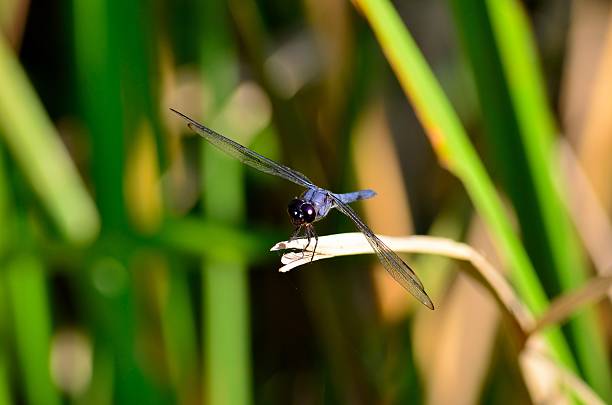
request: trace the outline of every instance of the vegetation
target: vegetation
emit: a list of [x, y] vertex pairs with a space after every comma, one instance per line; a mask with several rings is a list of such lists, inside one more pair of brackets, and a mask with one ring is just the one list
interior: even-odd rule
[[[610, 326], [612, 187], [609, 182], [612, 127], [607, 108], [612, 90], [612, 23], [598, 2], [521, 2], [517, 0], [398, 2], [383, 0], [279, 2], [224, 0], [167, 2], [73, 1], [35, 3], [7, 0], [0, 8], [0, 404], [121, 403], [439, 403], [612, 402]], [[330, 256], [280, 274], [281, 256], [268, 250], [291, 234], [285, 203], [301, 191], [296, 186], [247, 168], [223, 155], [192, 132], [168, 108], [174, 108], [269, 157], [304, 172], [318, 184], [338, 192], [373, 187], [379, 196], [355, 206], [378, 234], [401, 236], [389, 241], [415, 269], [436, 306], [435, 312], [423, 307], [389, 277], [364, 245], [349, 235], [326, 236], [319, 247]], [[347, 218], [334, 212], [316, 226], [320, 236], [353, 230]]]

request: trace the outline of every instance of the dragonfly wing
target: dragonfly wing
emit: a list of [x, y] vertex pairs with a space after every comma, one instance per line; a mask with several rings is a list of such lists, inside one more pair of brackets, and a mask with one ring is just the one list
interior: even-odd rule
[[391, 276], [401, 285], [424, 305], [433, 310], [434, 306], [431, 300], [425, 291], [424, 287], [413, 270], [394, 252], [381, 240], [375, 235], [365, 223], [361, 220], [353, 209], [332, 194], [330, 195], [334, 202], [334, 207], [350, 218], [364, 235], [377, 255], [380, 261]]
[[299, 172], [265, 157], [218, 133], [199, 123], [178, 111], [171, 108], [169, 109], [187, 121], [189, 128], [204, 138], [213, 145], [223, 152], [235, 158], [245, 164], [255, 168], [265, 173], [271, 174], [285, 179], [304, 187], [309, 188], [316, 187], [306, 176]]

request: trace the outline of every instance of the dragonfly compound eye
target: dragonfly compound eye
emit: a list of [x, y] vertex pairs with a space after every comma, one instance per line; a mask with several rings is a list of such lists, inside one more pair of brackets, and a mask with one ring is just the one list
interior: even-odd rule
[[296, 198], [291, 201], [288, 205], [287, 211], [291, 220], [294, 225], [302, 225], [305, 221], [303, 212], [300, 208], [304, 205], [304, 201]]
[[314, 208], [312, 204], [308, 203], [304, 203], [300, 208], [303, 215], [304, 221], [307, 223], [311, 223], [315, 220], [316, 216], [316, 213]]

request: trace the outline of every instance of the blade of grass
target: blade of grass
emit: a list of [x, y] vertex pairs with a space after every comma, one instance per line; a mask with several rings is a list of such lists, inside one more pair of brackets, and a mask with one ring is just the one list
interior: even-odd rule
[[125, 211], [123, 185], [125, 150], [121, 86], [121, 63], [120, 56], [123, 30], [119, 30], [121, 18], [117, 9], [119, 2], [108, 2], [101, 0], [84, 1], [72, 0], [74, 50], [78, 87], [80, 91], [80, 99], [87, 127], [90, 133], [92, 155], [91, 164], [92, 177], [96, 193], [96, 200], [102, 219], [103, 230], [125, 229], [127, 225], [127, 216]]
[[[91, 387], [95, 391], [108, 387], [112, 388], [111, 395], [115, 403], [152, 403], [154, 399], [160, 399], [165, 392], [159, 387], [154, 385], [138, 357], [141, 353], [143, 343], [140, 339], [151, 338], [139, 328], [139, 318], [133, 273], [134, 265], [131, 269], [125, 263], [129, 262], [125, 255], [133, 254], [134, 248], [122, 252], [115, 242], [101, 249], [92, 260], [86, 272], [78, 273], [78, 299], [82, 306], [86, 328], [90, 331], [95, 349], [94, 361], [102, 360], [104, 364], [99, 365], [94, 363], [94, 370], [99, 369], [104, 372], [99, 376], [101, 380], [94, 383], [102, 387]], [[106, 249], [113, 250], [111, 255]]]
[[141, 2], [117, 2], [120, 6], [116, 11], [119, 26], [122, 27], [120, 38], [113, 38], [121, 45], [120, 54], [122, 68], [121, 73], [121, 94], [124, 100], [130, 100], [125, 109], [126, 133], [130, 134], [134, 133], [144, 120], [153, 133], [157, 145], [156, 156], [160, 166], [165, 166], [164, 148], [165, 144], [159, 120], [159, 98], [158, 62], [155, 45], [161, 29], [156, 7], [145, 7]]
[[11, 239], [10, 236], [12, 223], [10, 211], [11, 208], [10, 193], [5, 163], [6, 156], [4, 148], [0, 144], [0, 224], [3, 224], [3, 230], [0, 234], [0, 258], [4, 258], [8, 250]]
[[[584, 283], [587, 276], [585, 262], [577, 236], [557, 188], [559, 184], [554, 137], [557, 132], [552, 112], [549, 106], [539, 68], [535, 46], [524, 11], [520, 3], [514, 0], [487, 0], [486, 5], [495, 43], [492, 53], [499, 53], [504, 79], [498, 83], [507, 83], [507, 89], [499, 93], [495, 86], [487, 91], [506, 96], [506, 100], [494, 100], [510, 104], [510, 113], [501, 117], [503, 126], [508, 126], [508, 120], [515, 120], [518, 131], [512, 136], [506, 136], [506, 140], [517, 142], [516, 148], [524, 159], [499, 159], [509, 165], [506, 171], [517, 175], [511, 196], [516, 208], [526, 247], [547, 287], [549, 295], [557, 295], [562, 291], [570, 290]], [[608, 362], [602, 334], [595, 315], [592, 311], [584, 310], [570, 322], [570, 335], [576, 350], [578, 362], [587, 380], [605, 400], [612, 401], [612, 371]], [[495, 102], [487, 102], [488, 107]], [[488, 112], [485, 106], [484, 115]]]
[[[248, 275], [244, 256], [236, 249], [230, 259], [222, 260], [205, 257], [202, 266], [203, 309], [204, 347], [205, 402], [213, 405], [231, 403], [249, 405], [252, 399], [250, 352], [249, 306]], [[226, 2], [217, 0], [203, 3], [200, 9], [202, 25], [200, 48], [203, 74], [206, 82], [211, 84], [211, 92], [203, 97], [213, 97], [212, 110], [215, 116], [238, 84], [237, 64], [230, 36], [229, 16]], [[204, 215], [238, 227], [244, 220], [245, 208], [244, 184], [241, 164], [227, 158], [211, 145], [201, 141], [203, 163], [201, 167]]]
[[0, 405], [8, 405], [12, 404], [8, 380], [8, 375], [6, 354], [4, 350], [4, 344], [3, 347], [0, 351]]
[[[206, 375], [208, 379], [206, 386], [209, 390], [207, 398], [211, 404], [230, 403], [241, 403], [246, 404], [251, 403], [250, 361], [248, 274], [244, 255], [235, 249], [224, 259], [216, 259], [212, 256], [205, 258], [203, 281], [205, 335]], [[204, 208], [206, 215], [233, 224], [241, 224], [244, 216], [244, 197], [242, 173], [243, 169], [239, 163], [220, 156], [220, 152], [209, 145], [203, 145], [204, 158], [203, 173]]]
[[28, 403], [35, 404], [60, 404], [60, 397], [51, 380], [49, 363], [51, 331], [51, 325], [45, 281], [45, 270], [43, 265], [37, 257], [28, 253], [22, 253], [8, 263], [4, 274], [7, 283], [14, 327], [14, 331], [17, 349], [17, 356], [23, 372]]
[[[4, 279], [0, 278], [0, 404], [11, 404], [10, 397], [10, 382], [8, 378], [7, 367], [7, 358], [9, 351], [7, 342], [10, 329], [8, 318], [10, 313], [8, 307], [7, 287]], [[3, 232], [0, 232], [0, 260], [4, 261], [10, 248], [9, 244], [11, 240], [9, 236], [11, 234], [12, 222], [10, 212], [9, 190], [5, 167], [5, 155], [3, 147], [0, 144], [0, 223], [3, 224]]]
[[[247, 404], [251, 402], [250, 361], [248, 272], [241, 252], [234, 250], [232, 255], [224, 259], [206, 258], [203, 267], [204, 322], [205, 340], [204, 344], [207, 396], [207, 402], [212, 404], [233, 403]], [[238, 223], [242, 221], [244, 206], [242, 171], [239, 162], [230, 161], [219, 155], [219, 151], [206, 144], [204, 148], [205, 161], [203, 168], [205, 213], [208, 217], [223, 218], [225, 222]]]
[[[139, 357], [153, 335], [138, 322], [144, 311], [137, 295], [142, 285], [135, 282], [133, 262], [141, 246], [129, 244], [134, 233], [129, 225], [126, 210], [125, 177], [126, 146], [134, 139], [133, 130], [141, 125], [151, 103], [150, 96], [141, 82], [126, 84], [135, 75], [148, 71], [142, 53], [132, 54], [137, 47], [147, 48], [147, 44], [142, 36], [142, 20], [146, 18], [146, 12], [134, 5], [119, 1], [92, 0], [85, 2], [71, 1], [75, 65], [80, 101], [91, 141], [91, 174], [103, 223], [103, 233], [106, 239], [99, 242], [100, 248], [90, 262], [91, 266], [79, 280], [78, 291], [86, 312], [85, 319], [91, 331], [96, 350], [108, 356], [109, 363], [101, 365], [114, 368], [103, 376], [113, 381], [102, 380], [100, 384], [112, 387], [112, 399], [119, 403], [149, 403], [155, 400], [162, 401], [168, 395], [164, 387], [155, 383]], [[115, 284], [109, 289], [105, 282], [114, 278]]]
[[162, 300], [161, 318], [162, 328], [171, 377], [176, 388], [178, 403], [190, 403], [196, 400], [199, 386], [197, 339], [195, 320], [193, 309], [190, 304], [191, 299], [186, 272], [176, 264], [170, 263], [170, 270], [167, 275], [165, 296]]
[[82, 243], [90, 242], [97, 234], [100, 226], [97, 210], [82, 182], [66, 150], [14, 53], [9, 47], [4, 38], [0, 35], [0, 122], [0, 133], [16, 161], [64, 237], [73, 242]]
[[[547, 298], [527, 255], [514, 230], [494, 186], [486, 172], [457, 116], [424, 58], [390, 2], [386, 0], [354, 0], [368, 20], [387, 58], [407, 96], [411, 101], [416, 113], [420, 120], [441, 163], [461, 180], [476, 208], [490, 230], [502, 257], [510, 268], [510, 275], [520, 294], [530, 309], [536, 314], [542, 313], [547, 307]], [[559, 329], [548, 332], [549, 341], [553, 348], [556, 358], [571, 367], [575, 367], [571, 353]]]

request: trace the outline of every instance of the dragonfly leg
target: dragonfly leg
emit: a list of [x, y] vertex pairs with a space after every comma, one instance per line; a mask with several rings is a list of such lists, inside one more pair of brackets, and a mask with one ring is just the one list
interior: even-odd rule
[[[292, 235], [289, 239], [290, 242], [295, 240], [299, 238], [300, 236], [301, 230], [303, 225], [297, 225], [295, 229], [293, 234]], [[304, 253], [310, 244], [311, 240], [311, 235], [308, 231], [308, 226], [306, 226], [305, 229], [305, 235], [308, 239], [307, 240], [307, 244], [302, 250], [302, 255], [300, 259], [300, 260], [304, 258]]]
[[310, 227], [307, 225], [305, 228], [305, 233], [307, 237], [307, 245], [303, 248], [302, 252], [302, 256], [301, 259], [303, 259], [305, 255], [305, 253], [311, 243], [311, 236]]
[[316, 232], [312, 226], [309, 226], [309, 230], [313, 237], [314, 237], [315, 241], [314, 250], [313, 248], [312, 255], [310, 261], [311, 262], [313, 261], [318, 243], [318, 236], [316, 233]]
[[294, 232], [290, 238], [289, 239], [290, 242], [294, 240], [298, 239], [301, 231], [302, 226], [301, 225], [297, 225], [299, 226], [296, 226]]

